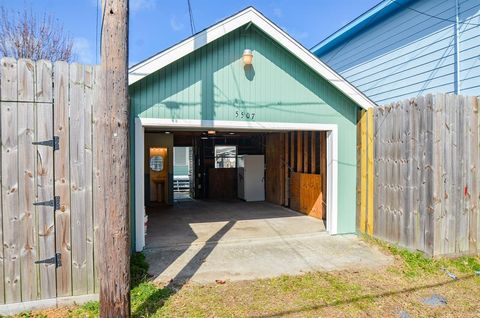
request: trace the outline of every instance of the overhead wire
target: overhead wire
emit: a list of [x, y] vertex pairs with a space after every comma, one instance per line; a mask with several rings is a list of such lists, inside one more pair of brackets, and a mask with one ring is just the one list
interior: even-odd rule
[[[399, 6], [410, 10], [419, 14], [421, 14], [429, 17], [447, 22], [454, 23], [458, 23], [454, 20], [450, 20], [450, 19], [443, 18], [424, 12], [414, 8], [408, 6], [401, 3], [396, 0], [389, 0], [390, 2], [395, 4]], [[467, 22], [460, 22], [460, 24], [478, 26], [480, 26], [480, 24]]]
[[192, 8], [190, 0], [187, 0], [188, 9], [190, 21], [190, 26], [192, 35], [196, 33], [196, 30], [194, 20], [192, 9]]

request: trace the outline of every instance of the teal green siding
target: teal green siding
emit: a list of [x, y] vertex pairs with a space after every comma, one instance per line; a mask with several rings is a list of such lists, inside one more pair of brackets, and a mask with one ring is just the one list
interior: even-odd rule
[[[256, 27], [252, 26], [247, 29], [243, 27], [204, 47], [137, 82], [130, 87], [132, 115], [136, 117], [149, 118], [188, 119], [244, 121], [337, 124], [339, 133], [338, 228], [339, 233], [355, 232], [356, 186], [356, 125], [358, 108], [356, 104]], [[253, 68], [249, 69], [243, 68], [242, 53], [245, 48], [253, 50]], [[246, 118], [248, 112], [250, 118]]]

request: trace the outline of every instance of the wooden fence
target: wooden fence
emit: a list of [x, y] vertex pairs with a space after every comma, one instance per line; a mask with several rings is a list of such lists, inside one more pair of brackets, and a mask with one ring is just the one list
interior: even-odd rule
[[[365, 207], [358, 206], [359, 230], [365, 232], [363, 227], [364, 219], [372, 223], [374, 236], [411, 249], [422, 251], [432, 256], [447, 255], [474, 254], [480, 252], [479, 180], [478, 176], [479, 158], [479, 131], [478, 98], [439, 94], [407, 100], [376, 108], [373, 115], [374, 165], [375, 176], [373, 186], [367, 178], [365, 182], [370, 187], [374, 186], [373, 219], [365, 218]], [[365, 146], [360, 138], [360, 148]]]
[[94, 210], [95, 193], [91, 190], [100, 188], [96, 166], [95, 132], [93, 117], [96, 81], [99, 76], [97, 68], [76, 64], [70, 65], [64, 62], [51, 63], [47, 61], [16, 60], [3, 58], [0, 65], [1, 174], [0, 253], [0, 303], [14, 303], [65, 296], [97, 293], [95, 262], [95, 234], [96, 226]]

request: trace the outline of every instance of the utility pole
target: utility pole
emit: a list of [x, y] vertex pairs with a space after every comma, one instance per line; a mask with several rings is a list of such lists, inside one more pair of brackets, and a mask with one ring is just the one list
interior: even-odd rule
[[129, 197], [129, 126], [128, 81], [128, 0], [102, 0], [102, 19], [101, 54], [100, 77], [101, 93], [95, 106], [99, 108], [94, 112], [98, 115], [94, 119], [96, 125], [98, 150], [101, 154], [99, 161], [99, 167], [96, 173], [100, 191], [95, 207], [98, 218], [98, 255], [100, 311], [100, 317], [130, 317], [130, 268]]

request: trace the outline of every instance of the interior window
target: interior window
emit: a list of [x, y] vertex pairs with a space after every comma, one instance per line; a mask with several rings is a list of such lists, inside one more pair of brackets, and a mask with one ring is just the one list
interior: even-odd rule
[[151, 170], [156, 171], [154, 172], [159, 172], [163, 171], [164, 167], [163, 158], [162, 156], [152, 156], [150, 160], [150, 166]]
[[236, 162], [237, 150], [236, 146], [215, 146], [215, 168], [235, 168], [236, 166]]

